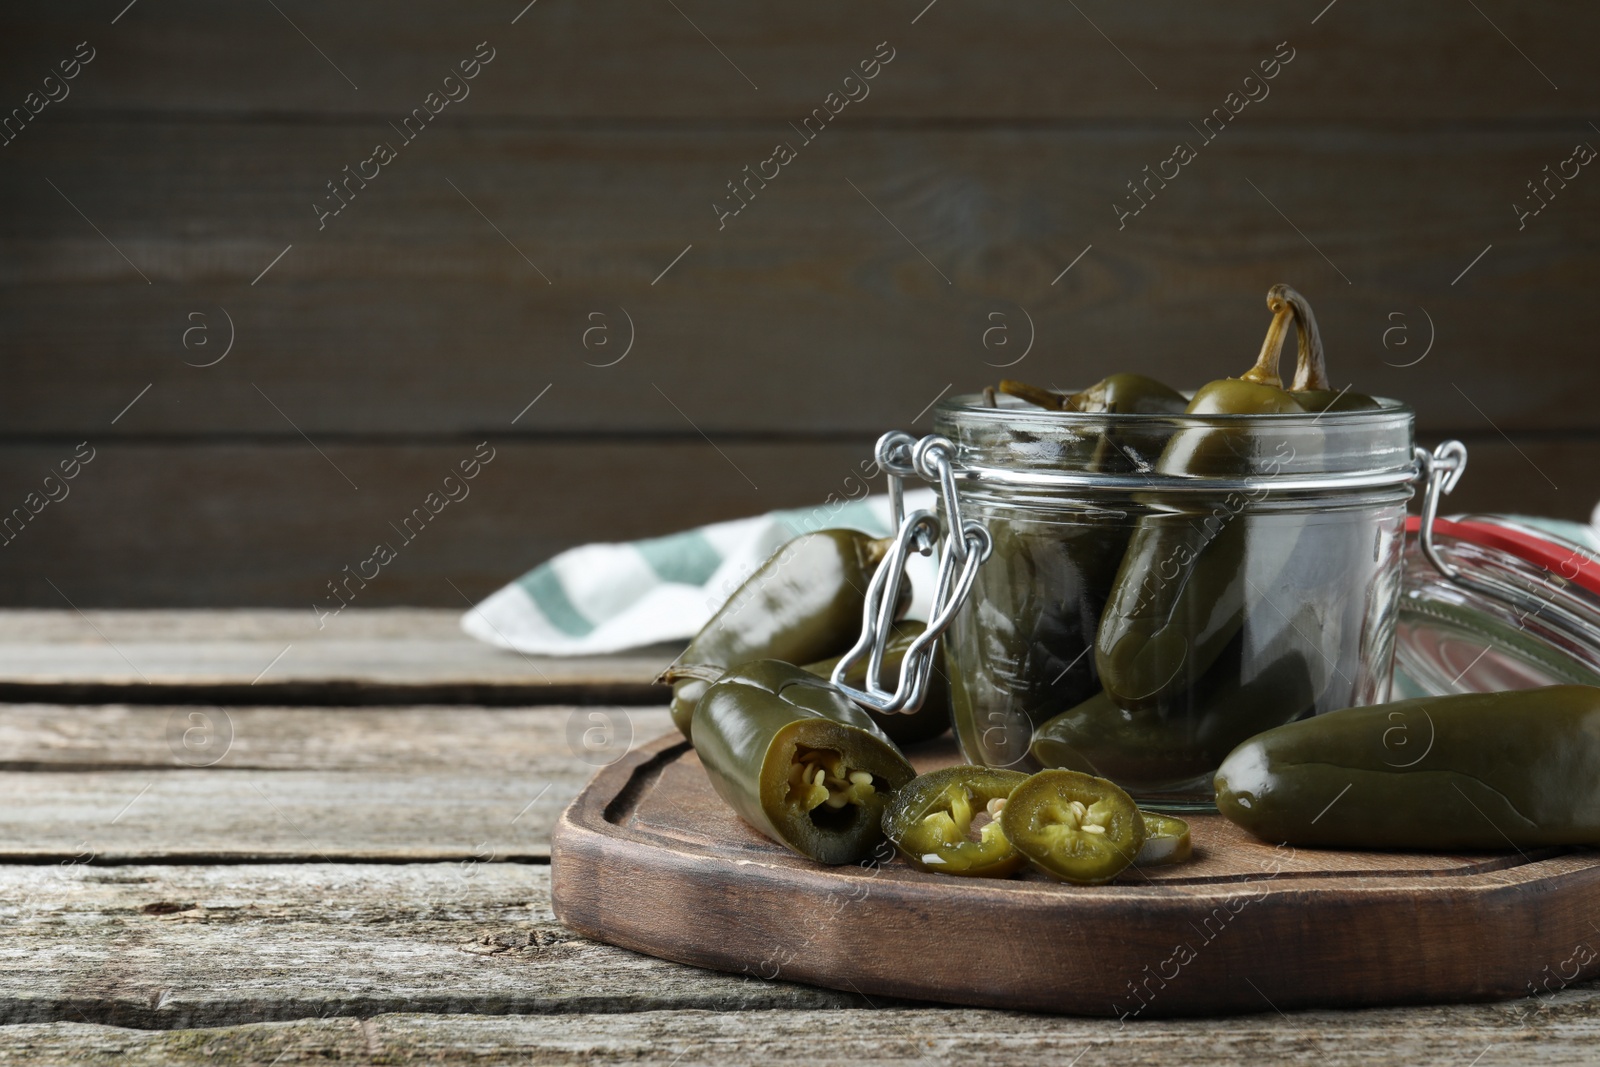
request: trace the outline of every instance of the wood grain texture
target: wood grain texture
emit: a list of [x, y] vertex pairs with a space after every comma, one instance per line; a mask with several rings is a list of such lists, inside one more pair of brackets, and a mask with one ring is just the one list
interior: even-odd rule
[[[107, 448], [77, 478], [70, 498], [49, 506], [0, 553], [0, 604], [49, 607], [160, 607], [249, 604], [289, 607], [315, 626], [315, 605], [331, 606], [326, 584], [363, 559], [390, 530], [471, 446], [326, 445], [322, 452], [364, 487], [357, 493], [311, 446], [299, 443], [217, 446], [124, 442]], [[626, 445], [500, 441], [497, 460], [474, 482], [473, 496], [446, 509], [328, 628], [327, 640], [337, 640], [343, 622], [356, 608], [409, 604], [461, 610], [555, 553], [576, 544], [657, 536], [690, 526], [859, 494], [858, 464], [870, 455], [871, 439], [846, 444], [684, 440]], [[1444, 511], [1512, 511], [1586, 520], [1600, 495], [1600, 442], [1519, 434], [1509, 442], [1485, 423], [1482, 432], [1462, 435], [1471, 450], [1470, 469]], [[0, 489], [11, 484], [19, 494], [58, 458], [58, 448], [33, 446], [0, 450]], [[463, 651], [463, 664], [490, 683], [528, 666], [505, 656]], [[102, 652], [92, 661], [118, 678], [134, 676], [128, 665]], [[293, 638], [274, 648], [261, 647], [257, 673]], [[295, 663], [297, 647], [263, 681]], [[555, 680], [562, 666], [538, 666]]]
[[[227, 127], [167, 121], [59, 123], [11, 146], [0, 190], [14, 209], [0, 225], [0, 280], [14, 296], [0, 307], [0, 332], [13, 347], [0, 372], [0, 416], [11, 439], [249, 439], [406, 441], [437, 434], [738, 434], [868, 438], [916, 419], [943, 390], [974, 391], [1004, 374], [1081, 387], [1115, 370], [1141, 370], [1185, 387], [1244, 370], [1261, 343], [1268, 285], [1289, 280], [1315, 303], [1336, 380], [1411, 401], [1425, 430], [1592, 431], [1600, 371], [1585, 345], [1600, 329], [1600, 306], [1572, 296], [1600, 285], [1600, 183], [1577, 179], [1520, 232], [1511, 204], [1543, 167], [1563, 160], [1587, 129], [1310, 129], [1245, 113], [1120, 231], [1114, 204], [1138, 207], [1125, 185], [1197, 135], [1188, 127], [827, 130], [722, 229], [712, 206], [744, 165], [766, 157], [787, 130], [429, 128], [320, 232], [311, 204], [338, 170], [396, 136], [384, 122]], [[155, 284], [146, 281], [50, 187], [54, 181]], [[1530, 374], [1521, 356], [1533, 342], [1550, 371]], [[250, 282], [291, 243], [295, 245], [257, 285]]]
[[0, 611], [0, 696], [13, 701], [33, 699], [72, 703], [89, 691], [98, 698], [150, 703], [165, 700], [221, 700], [234, 705], [297, 702], [389, 704], [410, 703], [546, 704], [626, 699], [634, 703], [661, 703], [665, 695], [651, 681], [676, 654], [680, 646], [649, 648], [613, 656], [537, 657], [488, 646], [461, 631], [462, 610], [375, 609], [349, 608], [328, 620], [309, 610], [227, 610], [202, 612], [30, 610]]
[[[1414, 401], [1427, 433], [1511, 437], [1538, 465], [1470, 498], [1476, 507], [1584, 515], [1594, 499], [1597, 367], [1584, 341], [1598, 330], [1591, 180], [1577, 178], [1521, 229], [1511, 203], [1586, 137], [1600, 91], [1586, 45], [1600, 18], [1577, 0], [1520, 8], [1436, 0], [1400, 7], [1348, 1], [1264, 12], [1249, 4], [896, 4], [867, 12], [837, 0], [759, 13], [723, 0], [664, 5], [548, 0], [473, 8], [419, 0], [230, 8], [180, 0], [116, 10], [66, 3], [14, 17], [0, 41], [0, 108], [19, 106], [80, 40], [97, 49], [94, 61], [1, 151], [0, 288], [0, 515], [19, 505], [78, 440], [125, 451], [99, 507], [67, 502], [0, 555], [0, 604], [58, 605], [55, 581], [80, 605], [301, 605], [460, 458], [456, 448], [502, 433], [534, 438], [500, 507], [415, 547], [366, 603], [454, 605], [446, 576], [474, 598], [571, 543], [651, 534], [836, 492], [877, 432], [911, 423], [940, 391], [981, 385], [1022, 348], [1022, 320], [1036, 345], [1016, 373], [1063, 385], [1129, 366], [1190, 385], [1233, 369], [1259, 342], [1264, 286], [1287, 278], [1316, 300], [1339, 378]], [[755, 165], [882, 40], [897, 49], [865, 100], [851, 106], [724, 229], [710, 206], [746, 165]], [[482, 41], [497, 51], [464, 100], [452, 105], [322, 229], [311, 205]], [[1296, 56], [1249, 109], [1122, 230], [1111, 205], [1287, 39]], [[371, 476], [358, 495], [311, 451], [303, 434]], [[744, 471], [685, 462], [706, 432]], [[199, 313], [208, 347], [184, 347]], [[1560, 373], [1527, 373], [1530, 351]]]
[[[1090, 1020], [965, 1009], [893, 1011], [889, 999], [693, 969], [586, 940], [557, 923], [550, 908], [548, 868], [504, 865], [309, 865], [246, 867], [1, 867], [8, 937], [0, 947], [0, 1054], [16, 1053], [23, 1033], [42, 1051], [69, 1029], [17, 1028], [21, 1023], [106, 1023], [148, 1029], [229, 1026], [260, 1019], [305, 1019], [306, 1055], [321, 1041], [338, 1041], [350, 1018], [316, 1031], [316, 1016], [372, 1016], [392, 1011], [464, 1013], [457, 1026], [442, 1018], [393, 1019], [390, 1046], [476, 1039], [485, 1048], [587, 1051], [600, 1058], [637, 1054], [643, 1041], [661, 1046], [698, 1039], [736, 1059], [757, 1060], [801, 1027], [823, 1028], [842, 1042], [817, 1049], [843, 1063], [875, 1041], [879, 1057], [905, 1054], [908, 1034], [935, 1041], [943, 1054], [966, 1052], [1001, 1063], [1022, 1050], [1096, 1043], [1102, 1056], [1142, 1053], [1145, 1058], [1110, 1062], [1156, 1063], [1158, 1053], [1221, 1043], [1235, 1053], [1252, 1041], [1287, 1056], [1302, 1041], [1300, 1052], [1370, 1053], [1381, 1040], [1416, 1040], [1416, 1048], [1459, 1049], [1481, 1034], [1473, 1056], [1492, 1042], [1511, 1042], [1555, 1057], [1593, 1041], [1600, 1026], [1600, 991], [1592, 985], [1553, 985], [1538, 998], [1509, 1003], [1348, 1012], [1298, 1012], [1282, 1020], [1264, 1004], [1256, 1017], [1183, 1022]], [[279, 1028], [233, 1033], [189, 1033], [167, 1044], [126, 1032], [78, 1030], [136, 1054], [190, 1050], [262, 1048], [295, 1032]], [[497, 1022], [469, 1017], [481, 1013], [512, 1014]]]
[[[731, 0], [699, 0], [674, 10], [616, 0], [496, 4], [354, 2], [327, 9], [295, 2], [280, 4], [295, 26], [269, 9], [218, 10], [198, 0], [125, 14], [113, 27], [99, 6], [60, 4], [28, 15], [0, 48], [6, 98], [21, 95], [76, 42], [88, 36], [102, 51], [75, 90], [70, 106], [84, 110], [185, 111], [209, 116], [326, 115], [406, 112], [485, 37], [499, 50], [466, 103], [479, 116], [553, 119], [786, 117], [809, 110], [885, 37], [900, 50], [867, 103], [876, 117], [933, 119], [1190, 117], [1213, 106], [1286, 37], [1300, 49], [1282, 104], [1295, 118], [1586, 118], [1599, 84], [1582, 42], [1595, 14], [1575, 0], [1522, 9], [1505, 3], [1486, 6], [1492, 25], [1468, 6], [1436, 0], [1402, 6], [1345, 2], [1325, 16], [1316, 2], [1264, 11], [1240, 1], [1197, 8], [1172, 0], [1132, 8], [1101, 0], [1070, 6], [1045, 2], [946, 4], [923, 13], [927, 0], [901, 0], [869, 10], [838, 0], [758, 13]], [[321, 58], [293, 26], [302, 30], [329, 59]]]
[[367, 1016], [391, 1011], [547, 1014], [702, 1009], [830, 1008], [863, 1004], [861, 997], [786, 983], [706, 973], [584, 940], [556, 923], [550, 911], [547, 866], [465, 864], [95, 868], [86, 866], [0, 867], [8, 934], [0, 948], [0, 1023], [85, 1021], [164, 1029], [324, 1016]]
[[[1066, 886], [1038, 875], [992, 880], [950, 878], [916, 870], [891, 856], [831, 869], [797, 857], [740, 822], [714, 792], [687, 743], [669, 738], [637, 750], [598, 775], [557, 822], [551, 851], [555, 915], [584, 935], [682, 962], [765, 977], [781, 976], [871, 995], [1128, 1019], [1256, 1012], [1268, 1008], [1339, 1007], [1501, 999], [1527, 995], [1553, 963], [1573, 981], [1600, 977], [1600, 953], [1590, 920], [1600, 885], [1600, 857], [1588, 850], [1440, 856], [1276, 848], [1254, 840], [1217, 815], [1192, 817], [1196, 861], [1164, 868], [1131, 869], [1106, 886]], [[956, 761], [954, 745], [923, 751], [920, 771]]]
[[339, 861], [536, 862], [548, 856], [550, 827], [558, 813], [597, 768], [672, 728], [665, 710], [593, 707], [533, 709], [413, 708], [90, 707], [11, 705], [0, 710], [0, 862], [59, 863]]
[[[0, 553], [0, 601], [9, 605], [163, 607], [209, 604], [254, 604], [297, 608], [311, 621], [337, 604], [326, 585], [371, 555], [380, 540], [398, 546], [396, 559], [356, 595], [352, 608], [407, 604], [469, 609], [471, 604], [566, 547], [595, 540], [629, 540], [780, 508], [815, 504], [846, 491], [872, 444], [795, 447], [768, 443], [714, 446], [699, 439], [642, 445], [521, 442], [499, 443], [496, 459], [473, 481], [471, 496], [446, 508], [411, 542], [402, 544], [394, 529], [474, 445], [324, 447], [320, 454], [303, 441], [265, 446], [195, 446], [133, 443], [107, 448], [74, 482], [73, 496], [47, 508]], [[16, 484], [55, 461], [57, 449], [40, 447], [9, 455]], [[334, 465], [364, 488], [354, 491]]]
[[343, 1063], [426, 1063], [467, 1059], [476, 1064], [630, 1064], [654, 1060], [694, 1067], [781, 1061], [805, 1046], [807, 1062], [824, 1065], [960, 1063], [979, 1067], [1026, 1062], [1065, 1062], [1082, 1053], [1082, 1063], [1118, 1067], [1161, 1067], [1174, 1063], [1216, 1067], [1244, 1063], [1311, 1064], [1338, 1067], [1428, 1062], [1470, 1064], [1534, 1063], [1547, 1067], [1591, 1064], [1593, 1044], [1600, 1036], [1600, 991], [1591, 986], [1562, 992], [1545, 1001], [1413, 1009], [1271, 1014], [1221, 1020], [1148, 1022], [1120, 1029], [1115, 1022], [972, 1009], [792, 1010], [754, 1012], [689, 1010], [607, 1015], [472, 1016], [410, 1014], [258, 1024], [185, 1031], [143, 1031], [72, 1022], [16, 1025], [0, 1029], [0, 1055], [126, 1065], [333, 1060]]

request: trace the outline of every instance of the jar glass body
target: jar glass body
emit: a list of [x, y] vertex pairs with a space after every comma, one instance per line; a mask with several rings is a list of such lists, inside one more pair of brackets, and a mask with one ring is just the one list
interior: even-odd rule
[[1203, 807], [1212, 802], [1212, 774], [1233, 747], [1258, 732], [1321, 712], [1387, 698], [1412, 466], [1409, 409], [1307, 416], [1106, 416], [985, 408], [959, 397], [941, 408], [935, 429], [956, 443], [963, 517], [983, 523], [995, 545], [943, 641], [956, 733], [968, 761], [1023, 771], [1061, 765], [1111, 778], [1148, 806]]
[[[1525, 525], [1528, 520], [1496, 515], [1459, 515], [1448, 520], [1449, 532], [1436, 529], [1435, 540], [1440, 558], [1470, 582], [1467, 586], [1444, 575], [1427, 559], [1415, 534], [1408, 539], [1397, 630], [1395, 693], [1400, 698], [1512, 690], [1552, 685], [1600, 685], [1600, 592], [1577, 581], [1576, 559], [1597, 557], [1593, 546]], [[1527, 559], [1495, 543], [1492, 534], [1503, 529], [1544, 543], [1543, 562]]]

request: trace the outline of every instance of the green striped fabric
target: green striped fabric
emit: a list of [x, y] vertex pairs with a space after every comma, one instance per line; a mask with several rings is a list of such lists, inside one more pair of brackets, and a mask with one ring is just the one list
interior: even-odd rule
[[[817, 507], [781, 511], [635, 542], [589, 544], [560, 553], [490, 596], [463, 617], [463, 629], [484, 641], [524, 652], [551, 655], [599, 654], [691, 637], [741, 582], [784, 543], [803, 533], [826, 528], [854, 528], [880, 536], [890, 532], [890, 513], [886, 495], [830, 502]], [[931, 588], [931, 563], [916, 556], [913, 584], [919, 589]], [[907, 492], [908, 508], [934, 508], [932, 491]], [[929, 567], [919, 582], [916, 570]]]

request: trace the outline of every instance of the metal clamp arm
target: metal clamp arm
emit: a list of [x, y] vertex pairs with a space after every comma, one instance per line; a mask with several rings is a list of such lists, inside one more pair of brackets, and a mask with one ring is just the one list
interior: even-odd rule
[[[897, 527], [894, 542], [875, 572], [867, 591], [860, 638], [834, 669], [831, 680], [855, 702], [877, 712], [910, 714], [921, 707], [933, 668], [935, 645], [970, 592], [978, 568], [993, 550], [988, 532], [981, 524], [963, 520], [955, 485], [952, 442], [933, 434], [919, 440], [904, 432], [891, 432], [880, 438], [875, 451], [877, 462], [888, 478], [892, 512]], [[882, 688], [879, 678], [910, 551], [926, 555], [940, 542], [940, 520], [927, 510], [904, 514], [903, 479], [914, 475], [938, 487], [948, 528], [942, 543], [931, 611], [924, 632], [913, 641], [902, 661], [894, 690]], [[856, 689], [842, 681], [863, 656], [867, 656], [866, 689]]]

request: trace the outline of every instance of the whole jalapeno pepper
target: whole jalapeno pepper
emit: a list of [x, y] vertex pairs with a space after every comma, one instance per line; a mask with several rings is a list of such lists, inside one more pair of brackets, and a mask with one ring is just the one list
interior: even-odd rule
[[1312, 711], [1317, 691], [1304, 654], [1290, 650], [1270, 660], [1266, 668], [1249, 678], [1240, 678], [1237, 654], [1225, 657], [1192, 693], [1181, 694], [1166, 704], [1137, 710], [1123, 709], [1103, 691], [1044, 723], [1035, 731], [1029, 751], [1041, 766], [1078, 770], [1111, 779], [1126, 789], [1147, 793], [1178, 789], [1210, 774], [1235, 747], [1252, 736]]
[[[960, 614], [945, 642], [946, 665], [951, 669], [951, 700], [964, 753], [987, 764], [1036, 770], [1026, 751], [1033, 727], [1100, 689], [1094, 662], [1088, 652], [1130, 535], [1120, 514], [1088, 509], [1080, 523], [1037, 523], [999, 511], [986, 518], [993, 545], [991, 558], [979, 572], [970, 607]], [[1000, 382], [1001, 391], [1048, 410], [1082, 414], [1180, 414], [1188, 402], [1183, 395], [1146, 375], [1114, 374], [1077, 393], [1061, 393], [1010, 380]], [[1171, 426], [1164, 423], [1128, 427], [1110, 422], [1073, 428], [1065, 441], [1049, 443], [1075, 455], [1088, 470], [1125, 473], [1149, 462], [1136, 457], [1158, 455]], [[957, 660], [969, 665], [958, 673], [953, 669]]]
[[1600, 687], [1565, 685], [1509, 692], [1428, 697], [1330, 712], [1262, 733], [1233, 750], [1216, 774], [1217, 805], [1222, 814], [1261, 839], [1298, 845], [1353, 848], [1502, 849], [1563, 845], [1600, 845]]
[[783, 545], [744, 582], [704, 626], [674, 663], [656, 680], [674, 685], [670, 710], [674, 722], [687, 738], [694, 707], [708, 685], [704, 668], [725, 669], [740, 663], [766, 658], [805, 663], [843, 654], [854, 644], [860, 632], [866, 590], [875, 569], [887, 551], [889, 542], [854, 530], [830, 529], [802, 535]]
[[692, 729], [695, 750], [716, 792], [752, 827], [801, 855], [826, 864], [853, 863], [865, 858], [883, 839], [882, 814], [893, 793], [916, 777], [913, 768], [871, 720], [836, 687], [799, 667], [770, 659], [736, 666], [705, 691], [694, 710]]
[[1058, 879], [1079, 884], [1098, 884], [1108, 881], [1130, 865], [1142, 848], [1146, 832], [1142, 815], [1130, 797], [1111, 781], [1068, 770], [1046, 770], [1033, 775], [1014, 789], [1001, 811], [1001, 826], [1007, 840], [1039, 870]]
[[944, 664], [949, 680], [952, 715], [963, 752], [975, 762], [1020, 770], [1039, 770], [1028, 755], [1033, 728], [1100, 689], [1090, 652], [1098, 616], [1109, 590], [1126, 537], [1116, 519], [1103, 524], [1042, 524], [996, 515], [987, 518], [993, 546], [990, 558], [978, 572], [972, 594], [944, 638]]
[[[1189, 398], [1158, 380], [1134, 373], [1116, 373], [1076, 393], [1062, 393], [1011, 380], [1000, 382], [1001, 391], [1047, 410], [1077, 413], [1176, 415], [1184, 413]], [[1097, 434], [1087, 465], [1093, 472], [1126, 473], [1149, 468], [1140, 466], [1149, 462], [1137, 456], [1158, 454], [1171, 428], [1162, 422], [1151, 426], [1108, 423], [1102, 426], [1079, 428]]]
[[1022, 773], [964, 765], [946, 768], [921, 775], [899, 791], [884, 813], [884, 831], [907, 861], [924, 870], [954, 875], [982, 877], [1005, 877], [1023, 866], [1026, 860], [1007, 840], [997, 819], [1008, 797], [1028, 776]]
[[[923, 742], [944, 734], [950, 727], [950, 699], [948, 682], [941, 664], [935, 660], [922, 703], [916, 711], [908, 714], [886, 714], [869, 709], [862, 709], [892, 741], [902, 746]], [[890, 689], [897, 683], [904, 657], [911, 645], [925, 630], [925, 623], [913, 620], [902, 620], [894, 624], [884, 651], [879, 684]], [[863, 656], [845, 676], [845, 684], [859, 690], [865, 690], [867, 659]], [[830, 678], [842, 655], [804, 666], [807, 671], [825, 679]]]
[[[1095, 661], [1104, 690], [1122, 707], [1148, 708], [1193, 686], [1242, 627], [1248, 595], [1246, 559], [1254, 551], [1259, 575], [1269, 557], [1285, 560], [1293, 546], [1280, 543], [1286, 538], [1250, 537], [1249, 524], [1240, 514], [1248, 500], [1232, 500], [1233, 494], [1203, 514], [1170, 511], [1141, 517], [1124, 556], [1096, 636]], [[1277, 368], [1293, 309], [1283, 297], [1286, 286], [1275, 286], [1267, 296], [1273, 317], [1256, 364], [1240, 378], [1211, 381], [1196, 391], [1185, 412], [1191, 415], [1253, 415], [1304, 414], [1307, 410], [1283, 388]], [[1181, 428], [1171, 436], [1156, 466], [1161, 475], [1228, 479], [1258, 472], [1270, 458], [1257, 454], [1263, 446], [1248, 425]]]

